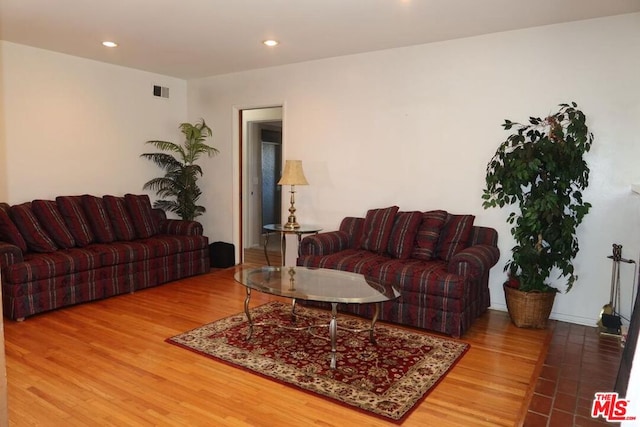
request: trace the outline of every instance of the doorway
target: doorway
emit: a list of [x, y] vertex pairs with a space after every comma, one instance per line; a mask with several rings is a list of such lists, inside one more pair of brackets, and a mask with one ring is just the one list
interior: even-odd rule
[[277, 131], [262, 129], [261, 153], [262, 165], [262, 217], [261, 226], [269, 224], [280, 223], [281, 213], [281, 193], [280, 188], [277, 183], [281, 176], [280, 169], [282, 161], [281, 130]]
[[282, 114], [282, 107], [268, 107], [270, 108], [246, 109], [240, 111], [242, 128], [241, 137], [241, 173], [240, 180], [241, 184], [240, 213], [241, 217], [240, 250], [241, 262], [253, 262], [266, 265], [263, 248], [263, 225], [281, 222], [281, 187], [276, 184], [281, 176], [283, 131]]

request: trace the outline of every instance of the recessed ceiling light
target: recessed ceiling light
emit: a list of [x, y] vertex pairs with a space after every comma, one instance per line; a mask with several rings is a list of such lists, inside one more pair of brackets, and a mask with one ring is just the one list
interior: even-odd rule
[[278, 41], [274, 40], [266, 40], [262, 42], [264, 43], [263, 44], [267, 46], [272, 47], [276, 46], [280, 43]]
[[118, 44], [114, 42], [110, 41], [105, 41], [101, 43], [103, 46], [113, 48], [118, 46]]

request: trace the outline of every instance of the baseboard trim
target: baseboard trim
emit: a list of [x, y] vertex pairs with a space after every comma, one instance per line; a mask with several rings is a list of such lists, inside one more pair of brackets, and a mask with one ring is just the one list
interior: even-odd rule
[[[550, 319], [570, 323], [577, 324], [585, 326], [591, 326], [596, 327], [598, 319], [594, 317], [595, 318], [588, 318], [586, 317], [569, 315], [555, 312], [551, 312]], [[507, 312], [506, 304], [492, 304], [490, 309]]]

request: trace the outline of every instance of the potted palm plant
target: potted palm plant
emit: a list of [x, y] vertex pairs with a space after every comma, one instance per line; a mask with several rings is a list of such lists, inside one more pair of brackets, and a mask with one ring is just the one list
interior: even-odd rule
[[578, 277], [574, 270], [573, 261], [579, 249], [576, 229], [590, 209], [591, 204], [583, 200], [582, 191], [587, 187], [590, 170], [584, 158], [592, 145], [593, 137], [586, 124], [585, 115], [578, 108], [576, 103], [559, 105], [559, 111], [545, 118], [530, 117], [527, 125], [506, 120], [502, 126], [513, 132], [499, 147], [487, 166], [486, 185], [483, 195], [483, 208], [512, 206], [516, 209], [508, 215], [507, 222], [512, 225], [511, 233], [516, 242], [511, 252], [511, 259], [504, 265], [509, 277], [504, 286], [508, 311], [514, 323], [521, 327], [545, 328], [558, 289], [547, 281], [553, 270], [559, 273], [558, 279], [566, 278], [566, 292], [571, 289]]
[[166, 141], [152, 140], [146, 142], [165, 152], [140, 154], [141, 156], [152, 161], [166, 172], [164, 176], [152, 179], [143, 185], [143, 189], [155, 190], [160, 199], [154, 202], [154, 207], [175, 213], [183, 220], [193, 220], [198, 216], [205, 212], [205, 208], [196, 204], [202, 192], [197, 184], [198, 177], [203, 175], [202, 168], [195, 162], [204, 154], [211, 156], [218, 153], [217, 149], [204, 143], [207, 137], [211, 137], [213, 133], [202, 118], [197, 124], [185, 123], [180, 124], [181, 131], [185, 136], [185, 142], [181, 145]]

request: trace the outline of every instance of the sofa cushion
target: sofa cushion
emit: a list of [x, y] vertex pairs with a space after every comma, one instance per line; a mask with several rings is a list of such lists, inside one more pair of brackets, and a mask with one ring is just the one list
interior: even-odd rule
[[126, 264], [133, 263], [152, 258], [152, 250], [148, 245], [135, 241], [129, 241], [127, 242], [114, 242], [107, 244], [93, 244], [87, 248], [98, 256], [99, 256], [101, 264], [104, 266], [115, 266], [121, 264]]
[[95, 237], [82, 207], [81, 198], [80, 196], [58, 196], [56, 199], [56, 203], [61, 214], [68, 228], [75, 240], [76, 246], [83, 247], [95, 242]]
[[387, 257], [375, 254], [367, 250], [357, 249], [349, 249], [332, 254], [323, 256], [317, 256], [309, 255], [298, 258], [298, 265], [310, 268], [325, 268], [352, 272], [362, 274], [368, 274], [376, 266], [390, 260]]
[[449, 214], [441, 231], [436, 251], [436, 256], [443, 260], [448, 261], [456, 254], [466, 248], [471, 234], [475, 217], [474, 215], [459, 215]]
[[136, 239], [136, 234], [133, 223], [126, 206], [125, 199], [121, 197], [117, 197], [109, 195], [105, 195], [103, 198], [104, 205], [107, 211], [116, 238], [120, 241], [130, 241]]
[[417, 231], [422, 219], [422, 212], [416, 211], [411, 212], [400, 212], [396, 215], [392, 231], [389, 240], [387, 252], [394, 258], [403, 259], [409, 258], [413, 249]]
[[449, 299], [462, 299], [468, 291], [465, 287], [466, 281], [464, 277], [447, 272], [447, 263], [442, 260], [423, 261], [412, 259], [406, 260], [390, 260], [377, 266], [370, 272], [371, 276], [383, 283], [393, 283], [400, 291], [404, 298], [408, 292], [426, 295], [435, 295], [445, 297]]
[[60, 250], [50, 253], [34, 253], [26, 255], [23, 262], [10, 265], [5, 270], [6, 275], [5, 279], [11, 283], [26, 283], [50, 278], [58, 276], [63, 276], [83, 271], [93, 270], [101, 266], [99, 256], [86, 249], [80, 248], [74, 248], [66, 250]]
[[41, 225], [31, 208], [31, 203], [27, 202], [19, 205], [15, 205], [10, 208], [11, 217], [16, 226], [25, 240], [28, 250], [35, 252], [39, 252], [43, 253], [56, 251], [58, 248], [52, 239]]
[[101, 243], [109, 243], [115, 241], [115, 234], [103, 200], [101, 198], [89, 195], [83, 195], [81, 199], [82, 201], [82, 205], [89, 223], [97, 241]]
[[395, 216], [398, 210], [398, 206], [392, 206], [392, 207], [369, 210], [365, 218], [363, 229], [363, 239], [361, 244], [361, 248], [375, 253], [382, 254], [386, 252], [388, 243], [393, 227]]
[[447, 212], [443, 210], [431, 210], [423, 213], [421, 223], [418, 229], [415, 241], [415, 245], [412, 251], [411, 258], [427, 261], [433, 259], [441, 230], [447, 218]]
[[137, 237], [143, 239], [151, 237], [159, 233], [159, 227], [154, 218], [152, 211], [151, 201], [147, 195], [140, 195], [126, 194], [124, 197], [127, 209], [131, 215]]
[[43, 200], [34, 200], [31, 205], [34, 213], [41, 224], [57, 245], [58, 246], [65, 249], [72, 248], [76, 246], [75, 240], [67, 226], [62, 215], [59, 210], [55, 201]]
[[8, 211], [0, 207], [0, 240], [14, 245], [20, 248], [22, 252], [27, 252], [27, 245], [23, 237], [18, 229], [10, 217]]

